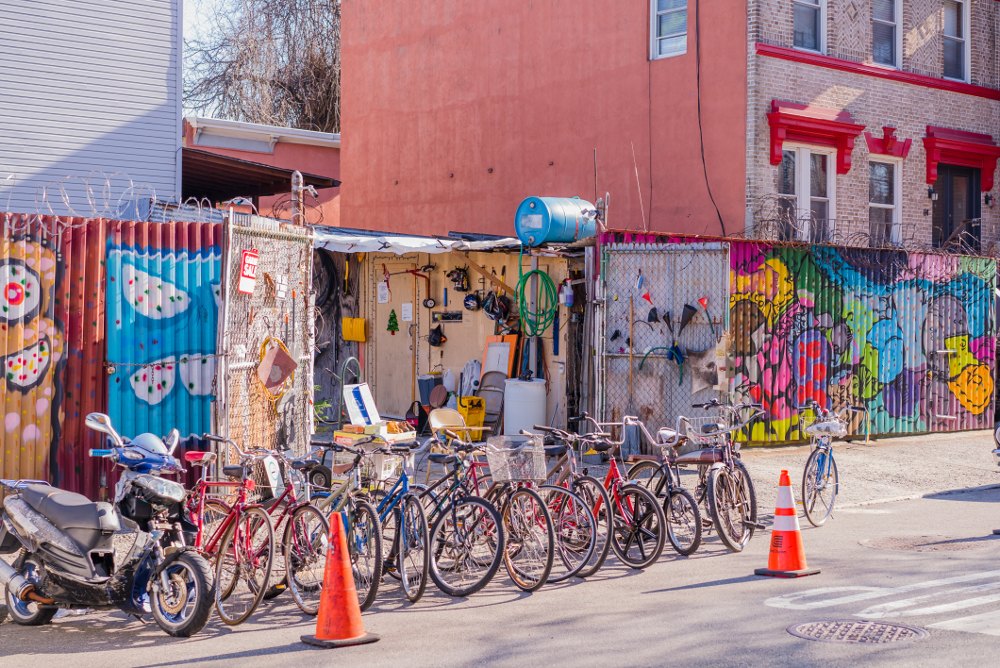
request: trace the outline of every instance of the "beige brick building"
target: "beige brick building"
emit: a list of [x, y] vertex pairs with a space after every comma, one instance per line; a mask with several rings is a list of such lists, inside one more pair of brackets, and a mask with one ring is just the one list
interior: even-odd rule
[[747, 54], [747, 225], [759, 236], [880, 245], [1000, 250], [1000, 213], [994, 181], [1000, 134], [1000, 3], [995, 0], [749, 0]]

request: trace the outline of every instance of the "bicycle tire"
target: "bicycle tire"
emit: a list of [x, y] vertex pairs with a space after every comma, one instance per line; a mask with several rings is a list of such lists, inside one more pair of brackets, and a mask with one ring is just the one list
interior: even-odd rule
[[[832, 449], [825, 451], [819, 448], [814, 448], [809, 457], [803, 472], [802, 487], [802, 501], [804, 513], [807, 520], [813, 527], [820, 527], [829, 519], [832, 514], [839, 489], [839, 475]], [[821, 476], [819, 468], [826, 463], [819, 460], [822, 452], [829, 458], [829, 468], [822, 486], [817, 484]], [[830, 489], [830, 499], [828, 504], [823, 498], [821, 494], [822, 489]], [[816, 508], [817, 500], [821, 500], [824, 505], [820, 510]]]
[[643, 460], [637, 462], [630, 467], [627, 473], [627, 477], [630, 482], [634, 482], [641, 485], [658, 497], [663, 497], [666, 495], [664, 469], [663, 465], [657, 462], [648, 460]]
[[587, 565], [591, 558], [596, 545], [597, 535], [597, 523], [593, 513], [583, 497], [564, 487], [553, 485], [542, 485], [539, 490], [548, 505], [553, 524], [556, 553], [559, 559], [554, 559], [553, 568], [548, 577], [548, 582], [557, 583], [574, 577]]
[[619, 487], [613, 506], [614, 529], [612, 533], [612, 548], [620, 561], [634, 569], [644, 569], [656, 561], [662, 553], [666, 539], [666, 522], [661, 505], [653, 493], [635, 483], [625, 483]]
[[710, 508], [714, 526], [720, 538], [729, 550], [740, 553], [752, 537], [752, 527], [747, 524], [752, 521], [747, 508], [750, 500], [746, 498], [746, 490], [736, 475], [729, 468], [721, 467], [709, 471], [707, 490], [707, 502]]
[[[503, 560], [505, 545], [501, 516], [493, 504], [478, 497], [468, 496], [457, 500], [438, 515], [430, 534], [430, 576], [437, 587], [445, 594], [455, 597], [468, 597], [484, 588], [495, 576]], [[452, 576], [460, 573], [469, 566], [480, 567], [485, 564], [486, 568], [476, 579], [457, 585]], [[472, 556], [479, 544], [489, 551], [480, 556]]]
[[516, 586], [526, 592], [536, 591], [545, 584], [553, 566], [555, 554], [555, 534], [550, 514], [546, 505], [538, 493], [531, 489], [523, 487], [517, 489], [507, 496], [501, 511], [503, 532], [506, 542], [504, 553], [504, 563], [509, 576]]
[[591, 476], [580, 476], [573, 483], [573, 491], [582, 496], [592, 510], [596, 509], [595, 518], [597, 525], [597, 541], [591, 561], [576, 575], [581, 578], [587, 578], [598, 572], [603, 566], [611, 550], [612, 514], [610, 497], [607, 491], [599, 480]]
[[[348, 511], [348, 542], [354, 580], [359, 602], [360, 610], [365, 611], [374, 603], [381, 583], [383, 557], [382, 530], [377, 512], [371, 503], [363, 499], [352, 499], [352, 506]], [[340, 513], [334, 513], [336, 521], [340, 521]]]
[[687, 489], [677, 488], [670, 491], [669, 497], [663, 500], [663, 508], [667, 523], [668, 538], [673, 549], [682, 556], [688, 556], [696, 552], [702, 542], [702, 520], [698, 505], [693, 496]]
[[410, 492], [402, 499], [396, 530], [398, 570], [401, 586], [407, 599], [412, 603], [419, 601], [425, 591], [430, 565], [430, 554], [426, 516], [418, 497]]
[[744, 484], [748, 498], [750, 510], [750, 537], [751, 539], [755, 531], [758, 520], [758, 511], [757, 500], [754, 483], [745, 464], [739, 459], [734, 460], [734, 468], [740, 475]]
[[318, 613], [329, 545], [329, 524], [320, 511], [310, 504], [305, 504], [297, 508], [287, 520], [283, 538], [283, 548], [286, 571], [286, 585], [294, 600], [302, 612], [308, 615], [314, 615]]
[[[267, 513], [261, 507], [251, 507], [244, 510], [228, 529], [220, 544], [216, 567], [216, 610], [224, 623], [231, 626], [242, 625], [258, 607], [268, 586], [275, 550], [273, 530]], [[223, 577], [231, 550], [235, 561], [232, 586], [221, 584], [228, 581]], [[231, 602], [241, 581], [245, 582], [248, 595], [239, 602]], [[247, 550], [247, 546], [239, 544], [244, 540], [244, 533], [249, 534], [251, 550]], [[252, 540], [258, 533], [262, 543], [256, 546]], [[221, 593], [227, 588], [230, 594], [222, 598]], [[259, 577], [250, 578], [253, 573], [257, 573]]]

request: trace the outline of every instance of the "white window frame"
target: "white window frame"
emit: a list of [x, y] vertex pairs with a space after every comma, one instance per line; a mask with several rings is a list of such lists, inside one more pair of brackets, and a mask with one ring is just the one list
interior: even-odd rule
[[[964, 82], [967, 83], [971, 81], [971, 4], [969, 0], [953, 0], [962, 6], [963, 58], [963, 77], [957, 78], [946, 76], [942, 70], [942, 77], [949, 80]], [[942, 16], [942, 45], [945, 38], [943, 30], [943, 13]], [[942, 65], [943, 63], [943, 50], [942, 52]], [[944, 11], [942, 4], [942, 12]]]
[[[874, 35], [872, 30], [872, 49], [873, 53], [872, 62], [874, 66], [896, 69], [901, 69], [903, 64], [903, 0], [895, 0], [894, 5], [894, 22], [895, 30], [894, 34], [895, 42], [894, 49], [896, 58], [892, 65], [878, 62], [874, 60]], [[874, 6], [872, 6], [872, 24], [885, 24], [884, 21], [875, 19], [874, 14]]]
[[[837, 150], [831, 147], [799, 143], [787, 143], [783, 144], [783, 151], [794, 151], [796, 155], [795, 162], [796, 169], [795, 173], [796, 227], [796, 237], [798, 241], [809, 242], [810, 229], [802, 224], [803, 220], [811, 222], [811, 162], [809, 158], [811, 154], [827, 155], [827, 194], [828, 212], [826, 237], [832, 241], [835, 232], [836, 210], [836, 178]], [[779, 197], [787, 198], [789, 196], [778, 193]], [[807, 169], [802, 169], [803, 164]]]
[[[868, 162], [891, 165], [893, 172], [893, 205], [885, 205], [871, 202], [869, 197], [868, 208], [893, 209], [892, 226], [890, 237], [890, 243], [895, 246], [900, 246], [902, 242], [902, 218], [901, 214], [902, 204], [902, 191], [903, 163], [902, 159], [879, 155], [870, 158]], [[869, 168], [868, 174], [870, 194], [870, 182], [871, 176]], [[869, 235], [870, 231], [870, 217], [869, 219]]]
[[816, 5], [808, 0], [793, 0], [792, 5], [793, 14], [791, 18], [793, 23], [793, 33], [792, 42], [793, 48], [812, 53], [827, 54], [827, 36], [828, 0], [819, 0], [820, 28], [819, 40], [820, 46], [819, 50], [815, 50], [797, 46], [794, 45], [794, 9], [796, 5], [801, 5], [815, 8]]
[[[650, 0], [650, 27], [649, 46], [650, 60], [657, 60], [671, 58], [681, 56], [687, 54], [687, 38], [690, 30], [685, 31], [685, 47], [683, 51], [669, 54], [659, 54], [658, 18], [660, 14], [657, 9], [658, 5], [657, 0]], [[686, 1], [684, 9], [686, 16], [688, 28], [690, 26], [690, 3]], [[664, 13], [679, 11], [679, 9], [674, 9]]]

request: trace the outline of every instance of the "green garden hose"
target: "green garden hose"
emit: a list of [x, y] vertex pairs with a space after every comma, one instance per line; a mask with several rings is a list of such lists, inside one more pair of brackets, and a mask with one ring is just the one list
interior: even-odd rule
[[[523, 246], [519, 258], [519, 279], [517, 287], [517, 296], [522, 335], [530, 337], [542, 336], [552, 325], [558, 314], [558, 292], [552, 279], [545, 271], [537, 269], [524, 273], [523, 268]], [[528, 298], [529, 282], [536, 276], [538, 277], [539, 291], [535, 308], [531, 309]]]

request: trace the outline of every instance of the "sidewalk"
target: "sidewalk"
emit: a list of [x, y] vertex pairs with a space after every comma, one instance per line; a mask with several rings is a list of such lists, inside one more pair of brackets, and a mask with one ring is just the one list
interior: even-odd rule
[[[868, 446], [862, 442], [847, 443], [839, 442], [834, 446], [840, 481], [840, 488], [835, 507], [842, 508], [893, 499], [911, 498], [939, 492], [1000, 484], [1000, 469], [995, 464], [990, 451], [994, 448], [991, 430], [943, 434], [931, 434], [873, 440]], [[773, 512], [779, 475], [782, 468], [789, 471], [796, 499], [800, 502], [802, 472], [810, 452], [809, 445], [771, 448], [743, 448], [742, 458], [749, 470], [756, 486], [759, 512], [766, 515]]]

